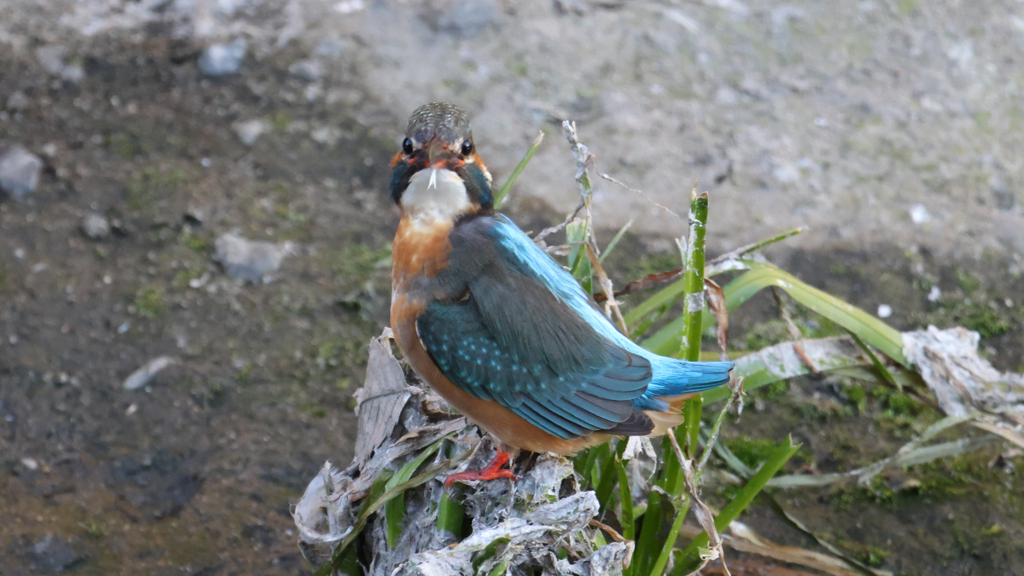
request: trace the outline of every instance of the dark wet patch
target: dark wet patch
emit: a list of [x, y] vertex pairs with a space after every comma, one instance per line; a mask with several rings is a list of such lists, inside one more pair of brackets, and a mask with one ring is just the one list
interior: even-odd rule
[[116, 460], [112, 463], [108, 481], [113, 490], [133, 508], [155, 519], [177, 516], [201, 490], [204, 481], [202, 471], [207, 454], [197, 453], [186, 455], [162, 449], [154, 455], [146, 455], [139, 458], [126, 458]]

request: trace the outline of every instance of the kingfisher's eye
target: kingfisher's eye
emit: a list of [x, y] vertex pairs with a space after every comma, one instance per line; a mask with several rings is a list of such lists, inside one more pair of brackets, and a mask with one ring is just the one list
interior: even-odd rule
[[473, 143], [469, 140], [465, 140], [461, 146], [461, 151], [462, 155], [469, 155], [473, 150]]
[[413, 151], [413, 144], [410, 138], [405, 138], [402, 144], [403, 150], [405, 154], [411, 154]]

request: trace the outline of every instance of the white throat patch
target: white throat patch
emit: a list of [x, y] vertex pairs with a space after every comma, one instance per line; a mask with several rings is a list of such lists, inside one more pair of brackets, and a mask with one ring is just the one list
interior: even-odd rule
[[441, 221], [449, 222], [469, 211], [472, 207], [464, 183], [456, 173], [450, 170], [427, 168], [413, 174], [405, 191], [401, 197], [401, 204], [404, 212], [413, 220], [428, 223]]

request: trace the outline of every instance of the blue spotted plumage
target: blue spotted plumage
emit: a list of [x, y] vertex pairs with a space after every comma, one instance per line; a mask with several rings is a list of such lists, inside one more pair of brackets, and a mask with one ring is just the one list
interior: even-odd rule
[[450, 235], [452, 250], [449, 267], [432, 280], [439, 285], [463, 284], [445, 290], [462, 296], [454, 301], [433, 301], [417, 319], [418, 336], [442, 373], [454, 384], [477, 398], [495, 401], [550, 434], [565, 439], [600, 431], [621, 434], [649, 433], [654, 426], [644, 411], [667, 412], [670, 404], [660, 399], [706, 390], [726, 382], [732, 362], [693, 363], [659, 356], [643, 349], [621, 334], [596, 306], [571, 275], [534, 244], [515, 224], [501, 214], [476, 216], [459, 222]]

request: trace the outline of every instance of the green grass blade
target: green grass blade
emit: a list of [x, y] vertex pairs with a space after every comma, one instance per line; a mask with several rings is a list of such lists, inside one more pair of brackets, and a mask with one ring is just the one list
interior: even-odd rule
[[628, 540], [635, 540], [635, 523], [633, 506], [631, 492], [628, 477], [623, 462], [617, 458], [614, 463], [619, 485], [621, 505], [621, 515], [619, 520], [623, 530], [622, 536]]
[[[393, 548], [401, 534], [401, 525], [405, 515], [405, 509], [404, 494], [399, 494], [386, 503], [385, 510], [385, 515], [387, 527], [387, 541], [389, 548]], [[414, 459], [402, 467], [385, 485], [385, 491], [393, 489], [398, 485], [408, 481], [420, 466], [439, 449], [444, 441], [442, 438], [430, 446]]]
[[[791, 437], [788, 437], [773, 450], [764, 464], [731, 501], [721, 511], [715, 519], [715, 527], [720, 532], [724, 531], [732, 521], [736, 519], [770, 480], [798, 450], [800, 445], [793, 445]], [[681, 576], [697, 565], [697, 552], [699, 548], [707, 547], [709, 540], [707, 534], [703, 533], [689, 544], [677, 557], [677, 562], [671, 576]]]
[[523, 171], [536, 152], [544, 138], [544, 133], [540, 132], [531, 145], [524, 156], [504, 184], [495, 195], [493, 201], [495, 209], [499, 208], [515, 182]]
[[678, 336], [682, 331], [684, 324], [684, 317], [680, 316], [664, 326], [653, 335], [647, 338], [641, 342], [641, 346], [660, 355], [675, 356], [678, 352]]
[[597, 462], [598, 456], [598, 452], [596, 448], [591, 448], [584, 451], [575, 461], [578, 462], [582, 460], [582, 465], [575, 468], [582, 478], [583, 482], [582, 488], [586, 490], [596, 488], [591, 485], [592, 472]]
[[436, 525], [437, 530], [450, 532], [457, 539], [463, 538], [463, 527], [465, 519], [465, 508], [462, 503], [454, 501], [449, 498], [447, 493], [443, 494], [439, 503], [438, 515]]
[[338, 565], [337, 574], [344, 576], [362, 576], [363, 571], [358, 559], [358, 553], [357, 548], [353, 546], [346, 549], [340, 559]]
[[473, 568], [474, 572], [480, 569], [484, 562], [497, 555], [500, 548], [507, 546], [512, 539], [506, 535], [501, 537], [497, 538], [489, 544], [478, 554], [472, 559]]
[[625, 447], [625, 442], [620, 441], [616, 451], [611, 450], [610, 444], [606, 443], [603, 445], [609, 447], [608, 452], [602, 452], [600, 464], [600, 482], [595, 492], [602, 511], [606, 511], [612, 500], [614, 494], [615, 484], [618, 479], [615, 469], [615, 464], [617, 457], [621, 454]]
[[[734, 279], [723, 288], [728, 310], [732, 311], [760, 290], [770, 286], [782, 288], [799, 303], [854, 333], [863, 340], [905, 367], [910, 368], [910, 363], [903, 353], [900, 333], [872, 315], [840, 299], [808, 285], [780, 269], [769, 264], [744, 260], [751, 270]], [[683, 318], [678, 318], [641, 343], [647, 349], [666, 356], [674, 354], [674, 339], [683, 326]], [[703, 329], [710, 327], [714, 321], [712, 315], [706, 315], [703, 322]]]
[[641, 526], [634, 553], [632, 570], [634, 575], [642, 575], [649, 574], [651, 567], [662, 548], [662, 543], [658, 536], [662, 526], [662, 504], [663, 492], [651, 491], [648, 497], [648, 503]]
[[878, 358], [863, 340], [855, 332], [847, 331], [858, 345], [869, 358], [876, 371], [880, 374], [882, 378], [895, 388], [902, 392], [904, 387], [894, 378], [892, 374]]
[[650, 573], [653, 576], [662, 576], [664, 572], [679, 535], [679, 532], [681, 528], [689, 509], [689, 497], [676, 514], [668, 534], [657, 559]]
[[775, 286], [781, 288], [802, 305], [827, 318], [856, 334], [865, 341], [904, 366], [910, 368], [910, 363], [903, 353], [901, 334], [897, 331], [872, 315], [842, 300], [809, 285], [776, 267], [765, 263], [745, 261], [752, 269], [730, 282], [724, 289], [730, 310], [743, 303], [759, 290], [769, 286]]
[[606, 258], [614, 249], [620, 241], [626, 232], [633, 224], [634, 220], [630, 219], [616, 234], [606, 247], [599, 257], [599, 262], [603, 263]]
[[[810, 368], [794, 354], [791, 342], [783, 342], [736, 359], [735, 376], [744, 378], [743, 390], [748, 391], [776, 382], [811, 373]], [[822, 373], [871, 366], [853, 341], [845, 337], [830, 337], [802, 341], [801, 345], [807, 356], [813, 360], [816, 368]], [[709, 403], [728, 398], [731, 393], [725, 386], [703, 392], [704, 401]]]
[[628, 325], [633, 325], [641, 319], [661, 308], [668, 308], [680, 299], [685, 293], [685, 278], [676, 281], [656, 293], [639, 304], [623, 316]]
[[502, 559], [494, 569], [489, 572], [488, 576], [500, 576], [507, 573], [508, 567], [508, 559]]
[[566, 225], [566, 242], [571, 246], [568, 258], [568, 264], [571, 272], [587, 293], [592, 293], [592, 277], [593, 273], [592, 266], [586, 252], [586, 245], [589, 241], [590, 227], [590, 222], [586, 220], [575, 220]]

